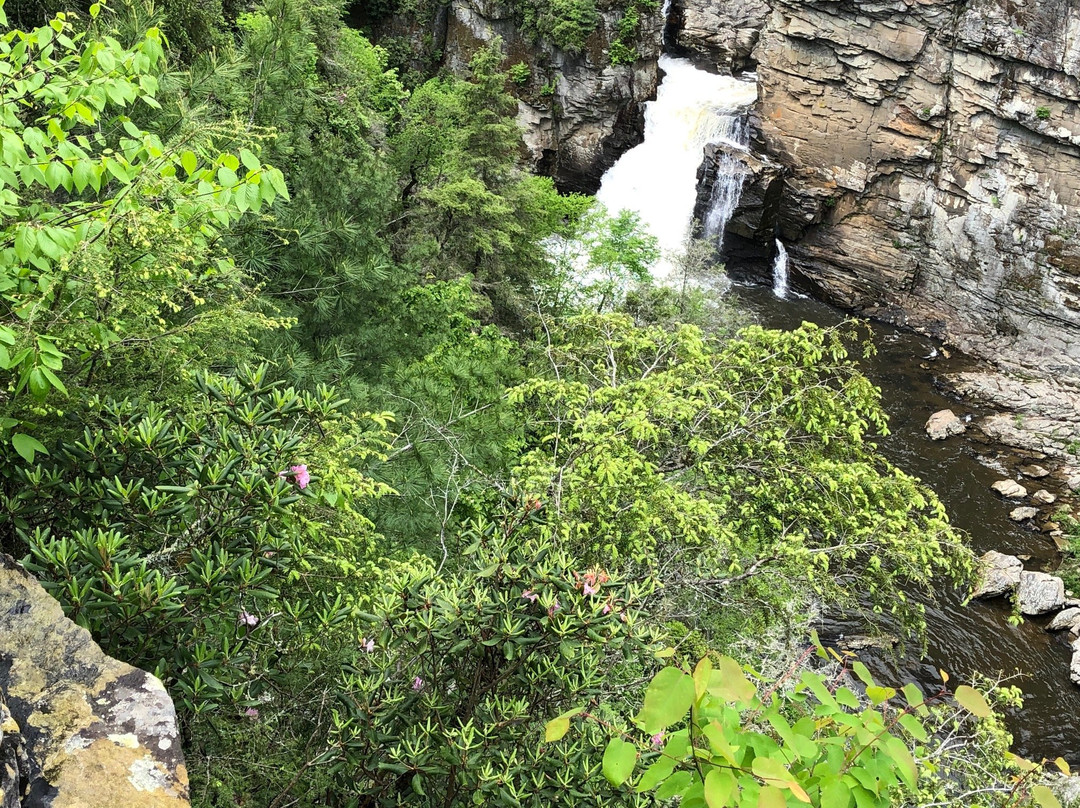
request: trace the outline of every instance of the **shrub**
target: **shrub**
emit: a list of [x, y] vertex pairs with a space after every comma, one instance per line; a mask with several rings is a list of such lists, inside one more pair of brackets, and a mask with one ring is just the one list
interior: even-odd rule
[[470, 530], [476, 541], [466, 553], [469, 566], [450, 576], [428, 563], [394, 576], [373, 604], [366, 636], [359, 639], [356, 659], [350, 664], [327, 755], [320, 761], [338, 775], [338, 789], [365, 804], [451, 805], [470, 800], [475, 804], [548, 806], [560, 802], [569, 792], [590, 803], [623, 804], [599, 775], [600, 734], [552, 746], [544, 743], [543, 717], [568, 709], [618, 699], [621, 689], [639, 672], [650, 635], [642, 628], [639, 610], [654, 586], [649, 582], [631, 583], [596, 568], [586, 569], [563, 552], [536, 538], [540, 509], [531, 503], [495, 522], [480, 522]]

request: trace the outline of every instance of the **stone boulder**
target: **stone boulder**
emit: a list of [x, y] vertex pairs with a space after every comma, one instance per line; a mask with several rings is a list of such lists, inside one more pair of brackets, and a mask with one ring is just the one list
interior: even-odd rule
[[1032, 499], [1038, 503], [1048, 505], [1052, 504], [1056, 501], [1057, 497], [1045, 489], [1039, 489], [1032, 495]]
[[1058, 631], [1066, 629], [1073, 629], [1080, 621], [1080, 607], [1073, 606], [1064, 609], [1056, 615], [1046, 627], [1046, 631]]
[[1059, 609], [1065, 604], [1065, 591], [1063, 582], [1060, 578], [1041, 572], [1023, 571], [1021, 575], [1016, 594], [1017, 605], [1021, 613], [1027, 615], [1039, 615]]
[[1009, 517], [1012, 521], [1017, 522], [1033, 519], [1037, 516], [1038, 512], [1037, 508], [1029, 506], [1016, 507], [1009, 513]]
[[22, 808], [178, 808], [189, 805], [187, 777], [173, 704], [159, 679], [103, 653], [87, 631], [65, 617], [59, 604], [11, 558], [0, 554], [0, 601], [6, 605], [0, 613], [0, 733], [0, 770], [6, 778], [16, 771], [16, 779], [0, 782], [4, 800], [17, 793]]
[[1002, 596], [1015, 590], [1019, 584], [1023, 570], [1023, 563], [1014, 556], [1003, 554], [996, 551], [989, 551], [980, 558], [978, 569], [978, 582], [972, 596], [974, 598], [986, 598]]
[[1027, 490], [1020, 484], [1012, 480], [1001, 480], [992, 484], [991, 488], [1005, 498], [1014, 499], [1021, 499], [1027, 496]]
[[1031, 465], [1020, 466], [1019, 471], [1026, 476], [1035, 479], [1040, 479], [1049, 475], [1051, 473], [1044, 467], [1037, 464], [1029, 464]]
[[944, 409], [932, 414], [925, 424], [925, 431], [932, 440], [944, 440], [955, 435], [963, 434], [966, 430], [964, 422], [949, 409]]
[[1072, 656], [1070, 666], [1070, 679], [1076, 684], [1080, 685], [1080, 639], [1071, 642]]

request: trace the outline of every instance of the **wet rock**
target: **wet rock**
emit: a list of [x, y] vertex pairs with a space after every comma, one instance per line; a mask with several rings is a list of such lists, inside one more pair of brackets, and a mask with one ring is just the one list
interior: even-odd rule
[[1019, 584], [1023, 570], [1023, 563], [1014, 556], [1003, 554], [996, 551], [989, 551], [980, 558], [978, 570], [978, 580], [972, 598], [986, 598], [1002, 596], [1015, 590]]
[[1075, 475], [1077, 476], [1072, 476], [1067, 479], [1067, 485], [1070, 490], [1074, 492], [1080, 490], [1080, 475]]
[[1010, 512], [1009, 517], [1012, 521], [1019, 522], [1035, 518], [1038, 513], [1037, 507], [1024, 506], [1022, 507], [1017, 507]]
[[948, 408], [932, 414], [925, 424], [925, 431], [932, 440], [944, 440], [954, 435], [963, 434], [966, 430], [966, 424]]
[[1020, 574], [1020, 581], [1016, 591], [1016, 599], [1018, 608], [1021, 613], [1027, 615], [1038, 615], [1059, 609], [1063, 606], [1065, 599], [1065, 593], [1063, 581], [1059, 578], [1042, 572], [1025, 571]]
[[1046, 627], [1046, 631], [1058, 631], [1066, 629], [1073, 629], [1076, 624], [1080, 621], [1080, 607], [1069, 607], [1064, 609], [1056, 615]]
[[697, 190], [693, 220], [702, 223], [698, 236], [714, 239], [717, 234], [708, 231], [708, 214], [713, 206], [713, 196], [719, 176], [742, 177], [739, 210], [728, 222], [724, 232], [724, 258], [728, 259], [727, 272], [730, 277], [753, 280], [771, 280], [772, 262], [776, 233], [776, 217], [781, 202], [784, 183], [783, 169], [777, 163], [727, 143], [706, 145], [697, 174]]
[[[7, 607], [0, 611], [0, 693], [8, 711], [1, 724], [0, 761], [6, 767], [13, 758], [19, 775], [15, 791], [28, 794], [21, 803], [28, 808], [179, 808], [189, 805], [187, 776], [172, 702], [161, 683], [151, 675], [105, 655], [86, 631], [66, 618], [57, 602], [9, 557], [0, 555], [0, 599]], [[11, 786], [4, 782], [5, 800]]]
[[1005, 498], [1014, 499], [1021, 499], [1027, 496], [1027, 490], [1021, 485], [1013, 480], [1001, 480], [993, 484], [991, 488]]
[[1070, 678], [1075, 684], [1080, 684], [1080, 639], [1071, 642], [1072, 652], [1072, 656], [1070, 666]]
[[1063, 553], [1071, 549], [1071, 544], [1063, 535], [1060, 531], [1054, 531], [1050, 534], [1053, 541], [1058, 552]]
[[1052, 504], [1056, 501], [1057, 497], [1045, 489], [1038, 489], [1032, 496], [1033, 500], [1041, 504], [1048, 505]]
[[1051, 534], [1055, 532], [1060, 531], [1061, 528], [1059, 523], [1051, 521], [1049, 521], [1040, 526], [1040, 532]]
[[1049, 475], [1050, 472], [1042, 466], [1035, 464], [1020, 466], [1019, 471], [1026, 476], [1036, 479], [1040, 479]]

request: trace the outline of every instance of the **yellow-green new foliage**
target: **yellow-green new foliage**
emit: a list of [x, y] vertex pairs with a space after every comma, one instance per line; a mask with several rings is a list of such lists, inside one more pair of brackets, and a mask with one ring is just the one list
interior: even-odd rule
[[679, 576], [703, 586], [721, 587], [746, 575], [773, 575], [779, 583], [801, 581], [827, 602], [853, 606], [858, 598], [917, 623], [920, 608], [907, 602], [899, 585], [928, 586], [935, 575], [962, 581], [971, 569], [970, 555], [949, 525], [941, 503], [931, 491], [881, 458], [867, 438], [886, 429], [877, 391], [849, 360], [850, 329], [828, 330], [807, 324], [791, 333], [748, 328], [726, 343], [712, 340], [693, 327], [637, 328], [624, 315], [574, 317], [554, 330], [541, 375], [512, 390], [509, 397], [529, 418], [533, 447], [515, 470], [517, 489], [546, 503], [551, 512], [551, 532], [564, 544], [592, 560], [683, 568]]

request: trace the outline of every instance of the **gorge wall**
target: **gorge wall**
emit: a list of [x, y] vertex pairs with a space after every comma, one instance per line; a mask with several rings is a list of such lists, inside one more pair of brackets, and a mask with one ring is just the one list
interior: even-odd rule
[[821, 296], [843, 306], [924, 329], [998, 365], [1075, 376], [1080, 372], [1080, 21], [1080, 6], [1067, 0], [843, 0], [770, 0], [772, 6], [753, 53], [760, 93], [755, 117], [761, 150], [785, 169], [785, 187], [774, 215], [795, 267]]
[[622, 153], [641, 141], [644, 124], [644, 104], [655, 95], [658, 79], [657, 62], [661, 51], [662, 27], [660, 8], [640, 11], [638, 33], [635, 39], [638, 58], [631, 64], [612, 65], [610, 55], [627, 3], [622, 0], [601, 0], [596, 3], [599, 19], [596, 27], [576, 53], [523, 34], [512, 6], [492, 0], [451, 0], [449, 4], [433, 6], [428, 14], [398, 14], [369, 25], [379, 42], [392, 38], [408, 43], [415, 54], [439, 53], [441, 66], [463, 76], [474, 51], [500, 37], [507, 55], [506, 69], [522, 63], [529, 70], [509, 86], [518, 99], [524, 144], [537, 171], [552, 176], [562, 190], [593, 193], [599, 185], [600, 177]]

